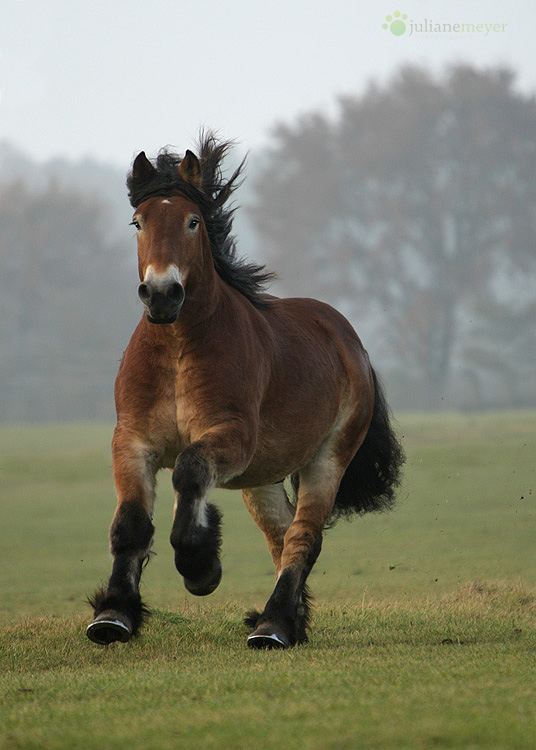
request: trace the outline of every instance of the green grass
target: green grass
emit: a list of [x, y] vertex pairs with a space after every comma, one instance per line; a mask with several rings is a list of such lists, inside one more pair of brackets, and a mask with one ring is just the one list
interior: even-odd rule
[[0, 679], [3, 701], [4, 748], [59, 748], [119, 747], [126, 743], [135, 748], [250, 748], [407, 748], [434, 747], [477, 748], [533, 748], [536, 737], [534, 678], [536, 639], [534, 632], [535, 599], [516, 589], [489, 589], [468, 587], [460, 596], [422, 605], [394, 603], [369, 604], [364, 610], [355, 606], [321, 607], [317, 615], [315, 643], [287, 652], [250, 652], [245, 647], [239, 607], [216, 605], [210, 616], [202, 619], [194, 606], [180, 614], [157, 611], [144, 637], [125, 647], [96, 648], [84, 638], [84, 618], [41, 618], [4, 629], [0, 648], [5, 649], [7, 670]]
[[238, 493], [214, 493], [224, 515], [223, 582], [213, 596], [198, 600], [185, 593], [175, 568], [168, 540], [172, 509], [169, 475], [162, 473], [156, 517], [156, 556], [145, 571], [142, 593], [155, 612], [139, 639], [125, 646], [95, 647], [84, 636], [90, 613], [84, 598], [110, 574], [107, 531], [115, 506], [109, 454], [111, 427], [99, 425], [1, 428], [0, 437], [1, 550], [0, 583], [0, 750], [111, 747], [127, 745], [131, 748], [387, 748], [536, 748], [536, 622], [536, 568], [534, 564], [536, 420], [534, 412], [473, 415], [403, 415], [399, 422], [408, 458], [399, 504], [392, 514], [342, 522], [325, 537], [324, 548], [310, 580], [317, 599], [309, 645], [286, 652], [251, 653], [245, 646], [244, 609], [263, 606], [273, 586], [273, 570], [264, 539], [249, 517]]

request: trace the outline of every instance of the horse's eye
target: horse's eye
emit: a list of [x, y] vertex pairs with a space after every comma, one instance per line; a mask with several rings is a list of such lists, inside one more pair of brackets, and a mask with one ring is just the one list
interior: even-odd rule
[[136, 228], [136, 230], [140, 230], [141, 229], [141, 225], [140, 224], [137, 220], [133, 220], [130, 224]]
[[197, 217], [192, 217], [189, 222], [188, 225], [188, 230], [192, 232], [196, 229], [200, 222], [200, 219]]

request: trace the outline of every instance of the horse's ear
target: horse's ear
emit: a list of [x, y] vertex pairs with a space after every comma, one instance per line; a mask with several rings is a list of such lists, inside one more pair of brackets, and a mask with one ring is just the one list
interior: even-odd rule
[[147, 181], [156, 171], [154, 167], [147, 157], [144, 151], [141, 151], [134, 160], [132, 171], [132, 176], [134, 181]]
[[202, 190], [202, 174], [200, 162], [193, 152], [187, 150], [184, 157], [180, 163], [178, 169], [180, 177], [186, 182], [192, 185], [198, 190]]

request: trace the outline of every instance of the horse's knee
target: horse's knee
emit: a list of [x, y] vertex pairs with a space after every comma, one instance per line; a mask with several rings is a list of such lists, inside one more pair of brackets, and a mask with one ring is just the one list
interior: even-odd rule
[[184, 450], [177, 459], [173, 472], [172, 479], [173, 487], [178, 494], [181, 500], [186, 502], [197, 499], [203, 496], [213, 480], [212, 472], [208, 460], [204, 457], [199, 445], [193, 444]]
[[116, 556], [124, 554], [129, 554], [144, 557], [150, 549], [154, 533], [154, 527], [146, 510], [137, 503], [132, 501], [125, 501], [118, 506], [110, 529], [110, 542], [112, 554]]

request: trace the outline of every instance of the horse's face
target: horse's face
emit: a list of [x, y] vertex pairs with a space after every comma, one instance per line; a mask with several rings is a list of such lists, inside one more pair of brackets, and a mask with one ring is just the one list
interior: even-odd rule
[[[140, 281], [138, 294], [145, 307], [146, 316], [149, 322], [156, 324], [171, 324], [177, 320], [185, 299], [188, 281], [200, 271], [204, 255], [204, 247], [208, 245], [208, 239], [200, 210], [194, 203], [181, 195], [166, 197], [153, 197], [143, 202], [135, 211], [132, 222], [137, 231], [138, 247], [138, 262]], [[183, 179], [198, 187], [200, 179], [199, 161], [190, 151], [178, 168]], [[134, 169], [141, 166], [136, 164], [142, 155], [134, 163]]]
[[203, 240], [206, 235], [200, 211], [193, 203], [180, 196], [171, 196], [167, 198], [156, 197], [149, 199], [139, 206], [133, 218], [138, 238], [138, 261], [140, 280], [138, 294], [145, 307], [147, 319], [153, 324], [169, 324], [176, 321], [185, 298], [185, 289], [193, 268], [200, 265], [203, 247]]

